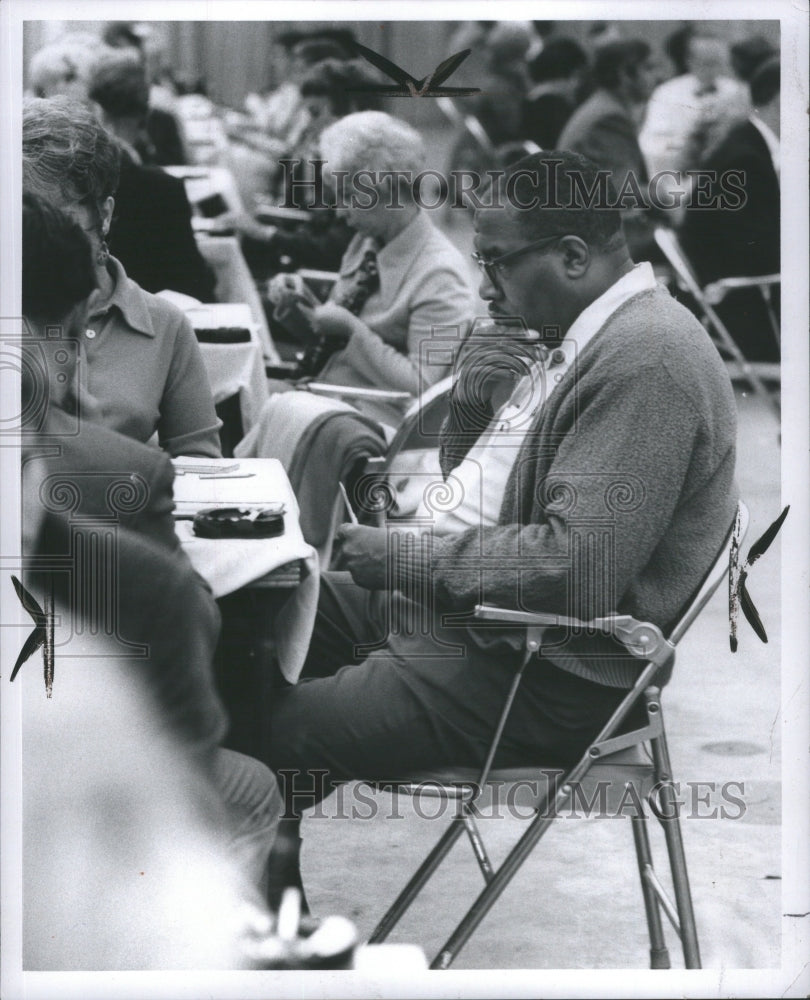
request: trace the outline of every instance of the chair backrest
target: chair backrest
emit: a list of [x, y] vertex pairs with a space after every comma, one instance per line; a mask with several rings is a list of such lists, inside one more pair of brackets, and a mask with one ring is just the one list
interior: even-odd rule
[[447, 411], [449, 395], [454, 379], [451, 374], [423, 391], [406, 411], [394, 437], [388, 447], [384, 469], [390, 468], [394, 459], [403, 451], [418, 449], [438, 449], [438, 433]]
[[747, 533], [750, 517], [747, 506], [739, 500], [736, 515], [725, 544], [688, 607], [669, 636], [671, 642], [676, 645], [692, 625], [699, 614], [711, 598], [724, 578], [728, 577], [730, 560], [733, 548], [739, 545]]
[[676, 234], [670, 229], [660, 226], [655, 228], [653, 236], [656, 242], [683, 286], [696, 300], [701, 306], [705, 306], [705, 297], [695, 274], [681, 247]]

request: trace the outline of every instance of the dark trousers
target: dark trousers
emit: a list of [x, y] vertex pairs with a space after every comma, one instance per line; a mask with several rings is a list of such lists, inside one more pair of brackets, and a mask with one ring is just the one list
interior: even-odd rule
[[[510, 684], [523, 655], [518, 643], [487, 639], [492, 631], [440, 624], [440, 617], [406, 600], [399, 592], [371, 592], [355, 586], [346, 572], [322, 575], [318, 617], [302, 681], [278, 693], [271, 711], [268, 764], [279, 775], [289, 817], [296, 816], [328, 794], [336, 783], [357, 779], [384, 781], [408, 777], [417, 771], [442, 766], [476, 766], [482, 764]], [[535, 764], [564, 765], [578, 758], [621, 700], [625, 691], [596, 684], [535, 658], [528, 666], [504, 732], [496, 766], [514, 766]]]

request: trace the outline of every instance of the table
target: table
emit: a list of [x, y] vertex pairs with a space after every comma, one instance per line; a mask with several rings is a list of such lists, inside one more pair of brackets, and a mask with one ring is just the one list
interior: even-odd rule
[[171, 175], [183, 180], [189, 201], [193, 207], [206, 198], [216, 194], [221, 195], [229, 211], [240, 213], [244, 211], [243, 202], [232, 172], [225, 167], [213, 165], [195, 165], [193, 166], [169, 166], [162, 168]]
[[217, 303], [190, 306], [183, 310], [196, 330], [230, 328], [246, 328], [250, 334], [250, 341], [234, 343], [199, 343], [216, 404], [238, 394], [244, 434], [257, 422], [263, 406], [269, 397], [263, 353], [250, 308], [244, 303]]
[[[305, 660], [314, 623], [318, 597], [319, 573], [317, 553], [303, 538], [298, 521], [298, 504], [281, 463], [274, 459], [207, 459], [179, 457], [173, 460], [176, 474], [174, 492], [177, 516], [190, 516], [203, 508], [230, 506], [255, 506], [280, 501], [285, 505], [285, 532], [277, 538], [248, 540], [236, 539], [205, 539], [194, 536], [191, 520], [177, 520], [175, 526], [177, 535], [194, 568], [208, 583], [215, 597], [220, 598], [247, 588], [276, 592], [277, 602], [272, 640], [277, 651], [279, 667], [286, 682], [295, 683]], [[227, 471], [246, 478], [201, 478], [200, 474], [183, 471], [189, 468], [210, 469], [225, 477]], [[259, 638], [260, 643], [269, 639], [266, 627]]]
[[214, 271], [216, 279], [216, 294], [220, 303], [239, 302], [244, 303], [249, 307], [253, 322], [258, 335], [264, 357], [268, 363], [279, 364], [280, 357], [271, 337], [263, 307], [253, 279], [245, 261], [238, 238], [231, 236], [215, 236], [203, 233], [195, 233], [195, 239], [202, 256]]

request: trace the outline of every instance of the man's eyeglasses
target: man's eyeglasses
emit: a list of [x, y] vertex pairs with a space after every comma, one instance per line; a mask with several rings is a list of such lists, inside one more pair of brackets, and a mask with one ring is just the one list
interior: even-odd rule
[[525, 246], [498, 256], [494, 258], [488, 258], [478, 252], [473, 252], [471, 256], [493, 285], [498, 285], [498, 277], [503, 271], [503, 265], [545, 245], [549, 245], [562, 239], [564, 234], [558, 234], [537, 240]]

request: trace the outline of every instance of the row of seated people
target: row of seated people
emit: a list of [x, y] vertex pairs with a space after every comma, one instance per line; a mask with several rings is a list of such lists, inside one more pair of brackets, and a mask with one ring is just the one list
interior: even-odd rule
[[[34, 54], [30, 71], [32, 96], [45, 100], [62, 98], [70, 102], [66, 115], [80, 121], [75, 105], [78, 101], [99, 118], [120, 148], [119, 167], [115, 188], [116, 204], [107, 239], [116, 255], [134, 280], [149, 292], [173, 289], [206, 302], [215, 300], [215, 279], [197, 247], [191, 222], [192, 210], [182, 181], [169, 175], [159, 166], [182, 164], [186, 161], [174, 119], [168, 111], [150, 104], [150, 86], [143, 55], [132, 47], [111, 47], [92, 34], [71, 33]], [[46, 140], [54, 122], [48, 118], [51, 105], [31, 100], [27, 126], [32, 136], [38, 121]], [[88, 126], [85, 139], [92, 139]], [[66, 134], [63, 126], [57, 134]]]
[[[430, 764], [480, 764], [522, 648], [515, 631], [446, 623], [446, 612], [467, 613], [481, 600], [507, 607], [529, 607], [587, 619], [616, 609], [669, 628], [691, 597], [720, 548], [735, 508], [735, 406], [730, 381], [703, 327], [656, 282], [649, 262], [633, 263], [618, 214], [583, 202], [577, 181], [594, 184], [598, 167], [575, 153], [558, 153], [553, 162], [539, 154], [521, 161], [500, 181], [498, 207], [475, 212], [475, 257], [481, 271], [480, 294], [496, 324], [479, 362], [458, 373], [436, 454], [439, 477], [456, 498], [412, 524], [394, 551], [388, 528], [344, 524], [339, 533], [343, 573], [322, 575], [319, 614], [302, 682], [279, 691], [272, 707], [266, 765], [287, 777], [287, 821], [269, 868], [274, 893], [297, 880], [297, 818], [305, 805], [352, 777], [384, 781]], [[25, 159], [25, 188], [50, 194], [64, 212], [27, 195], [25, 210], [58, 238], [41, 243], [25, 297], [35, 325], [64, 319], [87, 361], [88, 381], [69, 379], [73, 403], [57, 408], [87, 415], [76, 442], [79, 472], [104, 450], [82, 436], [126, 435], [126, 467], [170, 479], [165, 459], [142, 446], [155, 430], [163, 447], [174, 454], [216, 455], [216, 426], [202, 380], [184, 397], [199, 368], [197, 344], [177, 313], [127, 281], [102, 247], [112, 196], [55, 181]], [[598, 730], [635, 678], [635, 663], [607, 640], [586, 635], [562, 639], [527, 676], [504, 731], [503, 762], [569, 761]], [[217, 759], [218, 715], [208, 670], [217, 619], [208, 593], [190, 571], [174, 541], [159, 548], [185, 582], [177, 584], [209, 609], [206, 630], [172, 620], [169, 601], [154, 612], [155, 588], [140, 586], [130, 601], [135, 639], [154, 646], [153, 657], [182, 645], [171, 666], [181, 673], [174, 710], [198, 725]], [[257, 764], [235, 805], [223, 781], [211, 779], [233, 817], [244, 816], [247, 797], [254, 877], [272, 840], [273, 776]], [[370, 211], [383, 252], [415, 226], [427, 245], [435, 239], [423, 214], [404, 209], [405, 227], [386, 244], [392, 225]], [[440, 299], [456, 260], [440, 240], [431, 266], [418, 274]], [[372, 337], [346, 306], [332, 307], [349, 327], [362, 357]], [[579, 529], [608, 519], [611, 543], [594, 553]], [[51, 309], [46, 294], [53, 273], [71, 281], [70, 294]], [[391, 274], [395, 285], [424, 264], [414, 250], [409, 267], [402, 258]], [[498, 325], [516, 316], [536, 335], [513, 338]], [[396, 632], [391, 623], [427, 616], [430, 628]], [[46, 255], [68, 245], [73, 267], [61, 269]], [[110, 304], [100, 324], [91, 319], [97, 295]], [[547, 207], [552, 172], [562, 205]], [[136, 548], [145, 558], [151, 545], [139, 534]], [[147, 630], [165, 622], [167, 635], [151, 637]], [[417, 378], [403, 348], [406, 376]], [[461, 646], [464, 655], [447, 657], [447, 647]], [[313, 793], [313, 773], [326, 778]], [[209, 711], [197, 710], [204, 694]]]
[[[521, 154], [515, 140], [528, 139], [545, 149], [570, 149], [588, 156], [610, 175], [618, 192], [625, 192], [624, 224], [632, 252], [656, 261], [663, 261], [652, 234], [659, 224], [679, 229], [701, 285], [728, 276], [779, 274], [780, 269], [778, 200], [779, 68], [777, 52], [758, 35], [730, 47], [736, 79], [726, 74], [730, 51], [723, 42], [688, 25], [669, 38], [666, 48], [678, 74], [661, 84], [661, 60], [644, 40], [618, 38], [599, 46], [592, 57], [573, 39], [552, 36], [532, 59], [529, 69], [537, 83], [528, 94], [521, 121], [509, 131], [510, 116], [516, 104], [510, 91], [487, 86], [481, 98], [465, 98], [464, 109], [477, 112], [486, 131], [488, 124], [510, 133], [490, 135], [491, 149], [472, 143], [472, 161], [459, 145], [450, 156], [450, 166], [483, 170], [492, 163], [492, 149], [500, 144], [506, 162]], [[244, 235], [246, 251], [260, 275], [293, 267], [336, 269], [351, 235], [333, 209], [311, 210], [311, 222], [294, 228], [263, 225], [248, 217], [226, 219]], [[771, 331], [765, 306], [755, 289], [733, 292], [718, 310], [749, 360], [778, 360], [778, 344]], [[315, 130], [305, 146], [296, 146], [294, 156], [305, 161], [316, 151], [323, 159], [317, 101], [330, 74], [353, 64], [337, 42], [325, 42], [333, 54], [327, 62], [316, 63], [299, 80], [289, 82], [306, 114], [309, 102], [315, 101], [309, 120]], [[514, 76], [526, 49], [512, 28], [499, 42], [496, 29], [488, 36], [496, 53], [505, 47]], [[742, 171], [746, 193], [740, 204], [725, 200], [731, 171]], [[284, 204], [295, 204], [302, 194], [287, 187]], [[317, 50], [314, 40], [300, 43], [301, 51]], [[689, 180], [688, 170], [701, 170], [701, 181]], [[499, 56], [502, 75], [511, 78]], [[498, 110], [487, 116], [490, 103]]]

